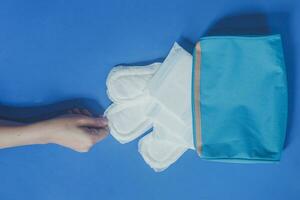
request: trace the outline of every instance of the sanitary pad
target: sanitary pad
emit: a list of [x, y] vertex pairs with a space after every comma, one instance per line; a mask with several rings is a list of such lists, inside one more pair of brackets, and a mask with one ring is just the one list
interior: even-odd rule
[[191, 100], [191, 87], [190, 80], [192, 67], [192, 56], [188, 53], [176, 43], [163, 63], [156, 63], [146, 66], [137, 66], [125, 67], [119, 66], [113, 69], [109, 75], [107, 81], [108, 95], [114, 103], [107, 109], [105, 114], [109, 121], [109, 126], [112, 134], [119, 142], [124, 143], [129, 142], [140, 136], [147, 130], [153, 127], [153, 131], [139, 141], [139, 151], [145, 160], [154, 170], [159, 171], [163, 170], [173, 163], [189, 148], [193, 149], [192, 122], [192, 116], [190, 104]]

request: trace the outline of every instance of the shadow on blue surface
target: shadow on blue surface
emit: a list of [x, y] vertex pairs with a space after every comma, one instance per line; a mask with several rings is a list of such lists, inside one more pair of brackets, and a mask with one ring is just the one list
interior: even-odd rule
[[207, 30], [204, 34], [204, 36], [227, 35], [262, 35], [271, 34], [271, 32], [270, 28], [268, 24], [268, 18], [266, 14], [258, 12], [250, 12], [248, 13], [243, 13], [241, 14], [239, 13], [226, 16], [217, 21], [214, 22]]
[[46, 105], [36, 106], [17, 107], [4, 105], [0, 105], [0, 118], [8, 120], [12, 120], [22, 122], [31, 122], [48, 119], [62, 114], [66, 114], [68, 110], [75, 108], [79, 108], [83, 109], [84, 108], [90, 111], [94, 116], [98, 115], [103, 114], [104, 110], [100, 104], [96, 101], [91, 99], [85, 98], [79, 98], [75, 99], [66, 100]]

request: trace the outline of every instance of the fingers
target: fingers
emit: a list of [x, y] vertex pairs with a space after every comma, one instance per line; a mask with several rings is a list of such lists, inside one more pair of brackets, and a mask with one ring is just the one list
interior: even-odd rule
[[92, 117], [92, 116], [91, 112], [86, 109], [81, 109], [75, 108], [67, 112], [73, 114], [83, 115], [79, 117], [77, 117], [76, 122], [77, 125], [92, 128], [101, 128], [107, 126], [108, 122], [106, 118], [100, 117]]
[[82, 111], [77, 108], [75, 108], [71, 111], [73, 111], [73, 114], [83, 114], [80, 112]]
[[108, 134], [109, 133], [108, 128], [102, 128], [97, 130], [97, 134], [91, 134], [91, 138], [94, 145], [95, 144], [104, 139]]
[[[102, 128], [97, 130], [97, 133], [93, 134], [88, 134], [89, 139], [87, 143], [86, 141], [86, 144], [82, 145], [82, 142], [80, 147], [76, 146], [77, 147], [68, 147], [78, 152], [83, 153], [89, 152], [92, 147], [97, 143], [103, 140], [108, 134], [108, 129], [106, 128]], [[85, 128], [85, 131], [89, 133], [90, 133], [91, 129], [89, 129]]]
[[86, 109], [72, 108], [74, 109], [68, 110], [69, 115], [70, 114], [80, 114], [85, 115], [91, 117], [92, 117], [92, 115], [90, 111]]
[[82, 128], [88, 134], [91, 139], [92, 145], [93, 145], [104, 139], [109, 133], [109, 130], [107, 126], [108, 125], [108, 121], [107, 118], [99, 117], [92, 117], [92, 116], [91, 112], [86, 109], [80, 109], [76, 108], [69, 111], [70, 114], [76, 114], [80, 115], [79, 118], [76, 119], [76, 124]]
[[83, 114], [87, 116], [92, 117], [92, 116], [91, 112], [86, 109], [82, 109], [81, 112]]

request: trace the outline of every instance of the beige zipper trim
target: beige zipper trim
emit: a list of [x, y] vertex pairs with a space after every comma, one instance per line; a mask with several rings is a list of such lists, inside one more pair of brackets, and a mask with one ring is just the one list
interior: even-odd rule
[[198, 154], [201, 155], [202, 151], [202, 140], [201, 123], [200, 96], [200, 82], [201, 62], [201, 51], [200, 42], [197, 42], [196, 46], [195, 47], [195, 56], [194, 77], [194, 102], [195, 123], [196, 143], [196, 149]]

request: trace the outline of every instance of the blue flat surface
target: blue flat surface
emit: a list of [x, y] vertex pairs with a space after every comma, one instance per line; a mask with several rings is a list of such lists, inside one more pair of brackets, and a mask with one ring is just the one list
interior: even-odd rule
[[30, 121], [57, 114], [71, 107], [87, 107], [100, 114], [110, 103], [105, 92], [105, 79], [111, 68], [120, 63], [136, 63], [153, 60], [166, 56], [174, 41], [179, 41], [188, 48], [202, 36], [218, 34], [257, 34], [278, 33], [282, 35], [289, 81], [289, 119], [286, 144], [280, 164], [229, 164], [204, 161], [200, 160], [195, 152], [190, 151], [184, 154], [178, 162], [162, 173], [156, 173], [146, 165], [137, 151], [137, 141], [122, 146], [110, 136], [105, 140], [97, 145], [88, 154], [80, 154], [55, 145], [30, 146], [0, 150], [0, 200], [26, 199], [35, 200], [61, 200], [70, 199], [75, 200], [122, 199], [166, 199], [249, 200], [266, 199], [279, 200], [283, 199], [300, 200], [300, 122], [300, 92], [300, 64], [299, 59], [300, 47], [300, 10], [296, 0], [274, 0], [270, 1], [250, 0], [220, 0], [200, 1], [194, 0], [142, 1], [138, 0], [86, 1], [65, 1], [61, 0], [45, 1], [10, 1], [0, 1], [0, 116], [10, 119]]

